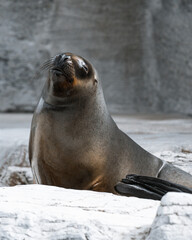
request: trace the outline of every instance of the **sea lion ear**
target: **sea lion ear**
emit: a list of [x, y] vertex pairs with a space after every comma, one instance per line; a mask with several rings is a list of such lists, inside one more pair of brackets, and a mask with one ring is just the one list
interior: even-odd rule
[[96, 85], [97, 85], [98, 82], [97, 79], [94, 79], [94, 80], [93, 84]]

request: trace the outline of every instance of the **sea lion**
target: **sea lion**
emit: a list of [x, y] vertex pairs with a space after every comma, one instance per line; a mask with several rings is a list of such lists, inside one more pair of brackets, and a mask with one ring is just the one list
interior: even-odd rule
[[100, 80], [96, 71], [92, 64], [82, 57], [69, 53], [63, 53], [56, 56], [44, 64], [44, 69], [48, 69], [49, 74], [44, 86], [41, 97], [34, 113], [31, 128], [29, 147], [29, 157], [34, 177], [37, 183], [76, 189], [83, 189], [116, 193], [124, 189], [124, 183], [116, 184], [128, 174], [134, 174], [147, 176], [166, 180], [192, 188], [192, 176], [184, 171], [169, 164], [147, 152], [118, 128], [108, 112], [104, 98]]

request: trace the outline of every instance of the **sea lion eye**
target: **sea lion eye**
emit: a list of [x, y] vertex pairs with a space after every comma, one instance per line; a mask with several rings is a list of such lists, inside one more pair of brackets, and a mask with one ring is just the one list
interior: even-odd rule
[[83, 69], [84, 69], [87, 74], [88, 72], [88, 67], [85, 65], [83, 65]]
[[80, 69], [83, 69], [86, 74], [88, 73], [88, 67], [84, 61], [82, 60], [84, 59], [78, 59], [77, 61]]

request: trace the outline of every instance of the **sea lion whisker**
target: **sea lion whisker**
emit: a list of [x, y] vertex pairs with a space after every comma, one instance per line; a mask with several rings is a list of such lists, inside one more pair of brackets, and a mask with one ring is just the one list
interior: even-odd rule
[[49, 64], [53, 64], [53, 62], [54, 61], [50, 60], [45, 62], [40, 66], [43, 66]]
[[49, 59], [42, 64], [41, 66], [51, 63], [53, 63], [54, 59], [55, 58], [51, 58]]
[[40, 70], [48, 70], [54, 65], [52, 63], [49, 63], [45, 64], [41, 66], [40, 65]]

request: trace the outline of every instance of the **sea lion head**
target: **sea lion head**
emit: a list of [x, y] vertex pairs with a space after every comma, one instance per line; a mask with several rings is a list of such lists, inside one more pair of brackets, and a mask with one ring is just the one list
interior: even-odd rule
[[44, 98], [47, 103], [52, 104], [62, 105], [64, 103], [70, 102], [74, 99], [88, 95], [93, 95], [97, 88], [98, 78], [97, 73], [92, 64], [85, 59], [79, 56], [67, 52], [57, 55], [49, 61], [49, 64], [47, 64], [49, 72], [48, 77], [46, 84], [44, 88]]

